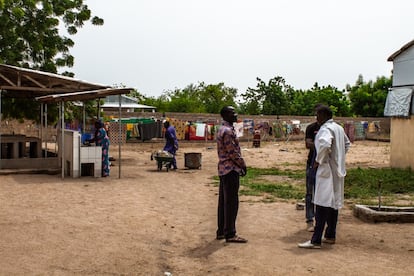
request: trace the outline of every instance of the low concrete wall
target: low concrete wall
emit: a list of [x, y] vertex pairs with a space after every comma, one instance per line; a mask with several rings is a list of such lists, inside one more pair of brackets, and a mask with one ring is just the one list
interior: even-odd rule
[[6, 159], [1, 159], [0, 162], [0, 169], [58, 169], [59, 167], [59, 158], [55, 157], [50, 157], [46, 158], [28, 158]]
[[414, 207], [402, 207], [382, 206], [380, 211], [377, 206], [355, 205], [353, 211], [354, 216], [355, 216], [366, 222], [378, 223], [382, 222], [397, 223], [414, 223]]

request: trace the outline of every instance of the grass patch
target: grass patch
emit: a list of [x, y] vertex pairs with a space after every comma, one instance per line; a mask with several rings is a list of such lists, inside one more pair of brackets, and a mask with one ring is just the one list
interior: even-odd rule
[[289, 184], [271, 184], [260, 183], [256, 184], [245, 185], [249, 188], [239, 191], [243, 195], [258, 195], [269, 194], [278, 198], [289, 199], [300, 199], [304, 197], [304, 191], [300, 189]]
[[245, 179], [255, 178], [262, 175], [274, 175], [287, 176], [293, 179], [305, 179], [307, 173], [303, 170], [294, 170], [286, 169], [288, 170], [283, 170], [276, 168], [268, 168], [264, 169], [258, 168], [248, 168], [248, 173], [245, 177]]
[[[258, 168], [248, 168], [248, 172], [246, 176], [241, 179], [241, 184], [242, 188], [239, 193], [243, 195], [248, 195], [265, 196], [269, 199], [270, 198], [295, 199], [300, 199], [304, 197], [305, 191], [305, 185], [301, 186], [289, 184], [289, 179], [298, 180], [305, 179], [305, 172], [301, 171], [289, 170], [281, 170], [277, 168], [262, 169]], [[267, 175], [285, 176], [286, 178], [281, 182], [276, 182], [263, 179], [262, 177]]]
[[303, 167], [304, 165], [302, 162], [298, 163], [291, 163], [285, 162], [281, 164], [281, 166], [286, 167]]
[[[380, 168], [353, 168], [347, 170], [347, 175], [345, 179], [345, 189], [344, 194], [346, 199], [351, 202], [358, 204], [376, 204], [380, 185], [383, 204], [392, 205], [401, 198], [401, 195], [407, 195], [408, 201], [413, 201], [414, 197], [414, 172], [410, 169]], [[285, 199], [301, 199], [305, 197], [305, 187], [306, 175], [305, 170], [284, 170], [277, 168], [269, 168], [265, 169], [257, 168], [248, 168], [248, 174], [240, 180], [241, 185], [240, 194], [251, 196], [261, 196], [266, 198], [266, 203], [276, 198]], [[277, 180], [272, 180], [263, 176], [282, 176]], [[218, 182], [219, 178], [216, 176], [212, 178]], [[302, 186], [293, 183], [302, 183]]]
[[414, 174], [411, 169], [380, 168], [355, 168], [347, 170], [347, 175], [345, 179], [345, 198], [366, 199], [378, 196], [379, 188], [380, 186], [381, 195], [387, 196], [391, 196], [395, 194], [407, 194], [414, 193]]

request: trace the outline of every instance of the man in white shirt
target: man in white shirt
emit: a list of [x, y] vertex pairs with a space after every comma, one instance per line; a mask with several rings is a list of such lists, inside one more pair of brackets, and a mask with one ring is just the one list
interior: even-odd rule
[[[326, 243], [334, 244], [336, 237], [336, 227], [338, 219], [338, 210], [343, 207], [344, 193], [344, 179], [346, 175], [345, 160], [345, 156], [350, 146], [350, 141], [341, 126], [333, 121], [332, 116], [332, 112], [328, 106], [320, 106], [317, 110], [317, 121], [321, 126], [315, 138], [315, 148], [317, 153], [315, 161], [315, 165], [317, 168], [314, 201], [316, 208], [315, 217], [316, 223], [312, 239], [306, 242], [297, 245], [301, 248], [307, 248], [316, 249], [321, 248], [322, 241]], [[322, 240], [323, 233], [325, 238]], [[325, 223], [327, 226], [325, 231]]]

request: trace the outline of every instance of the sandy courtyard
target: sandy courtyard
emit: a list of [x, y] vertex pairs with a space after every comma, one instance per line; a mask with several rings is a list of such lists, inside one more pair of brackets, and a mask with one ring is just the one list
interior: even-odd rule
[[[118, 178], [119, 162], [115, 161], [109, 178], [84, 177], [77, 179], [66, 178], [62, 181], [60, 175], [0, 175], [0, 275], [165, 275], [169, 273], [173, 275], [414, 275], [414, 224], [369, 224], [354, 218], [348, 206], [340, 211], [337, 241], [336, 245], [324, 245], [321, 250], [298, 249], [297, 243], [309, 239], [311, 234], [305, 231], [304, 211], [295, 210], [295, 202], [280, 201], [272, 203], [253, 202], [242, 196], [237, 224], [239, 234], [250, 240], [247, 244], [229, 244], [215, 240], [217, 197], [217, 188], [213, 183], [212, 177], [216, 174], [217, 158], [215, 144], [196, 143], [181, 143], [178, 155], [179, 171], [157, 171], [156, 162], [150, 160], [151, 152], [159, 149], [163, 145], [158, 143], [128, 144], [122, 148], [121, 179]], [[262, 167], [304, 166], [307, 152], [302, 141], [262, 143], [262, 148], [253, 148], [247, 143], [242, 143], [244, 156], [249, 166]], [[347, 157], [347, 166], [389, 166], [390, 143], [370, 141], [356, 141]], [[184, 156], [186, 152], [202, 152], [202, 168], [198, 170], [184, 169]], [[112, 155], [117, 159], [118, 153], [117, 147], [111, 147]]]

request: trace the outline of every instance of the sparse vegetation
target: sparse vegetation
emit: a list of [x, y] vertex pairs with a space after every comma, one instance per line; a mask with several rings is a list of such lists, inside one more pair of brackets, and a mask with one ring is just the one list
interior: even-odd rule
[[[353, 203], [364, 204], [376, 202], [380, 190], [385, 204], [392, 205], [399, 205], [398, 203], [402, 197], [406, 201], [412, 202], [414, 199], [414, 174], [412, 170], [408, 169], [374, 168], [352, 168], [347, 170], [347, 176], [345, 179], [345, 199]], [[265, 169], [255, 168], [249, 168], [246, 176], [241, 179], [241, 184], [240, 195], [263, 196], [266, 202], [273, 201], [269, 199], [273, 199], [300, 199], [304, 197], [305, 193], [305, 180], [306, 176], [304, 170], [283, 170], [276, 168], [269, 168]]]

